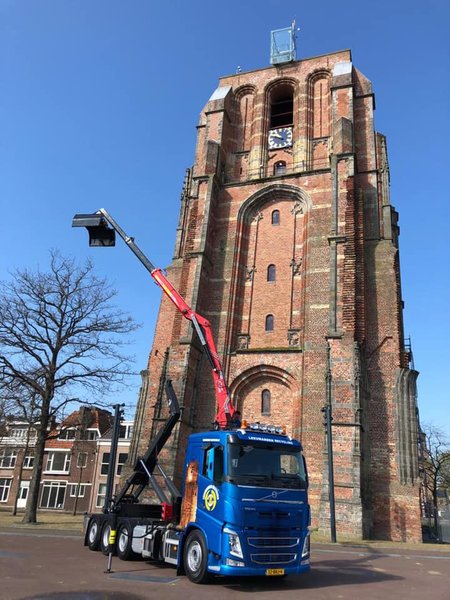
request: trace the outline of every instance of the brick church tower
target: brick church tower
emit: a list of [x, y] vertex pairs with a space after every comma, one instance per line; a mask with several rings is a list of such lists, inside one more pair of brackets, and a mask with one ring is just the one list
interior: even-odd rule
[[[327, 532], [329, 524], [327, 447], [321, 408], [330, 402], [333, 416], [334, 476], [338, 535], [421, 541], [417, 451], [416, 372], [410, 368], [403, 332], [399, 261], [397, 213], [390, 204], [386, 138], [373, 129], [374, 96], [371, 83], [352, 63], [350, 50], [299, 60], [273, 59], [271, 67], [223, 77], [202, 111], [198, 125], [195, 161], [184, 182], [173, 258], [166, 275], [193, 309], [209, 319], [235, 404], [245, 419], [287, 424], [288, 433], [302, 441], [308, 462], [313, 524]], [[210, 368], [191, 326], [163, 297], [147, 370], [142, 372], [143, 380], [136, 418], [136, 432], [141, 453], [165, 416], [164, 379], [171, 378], [184, 410], [180, 426], [164, 459], [179, 481], [187, 434], [210, 427], [215, 415], [215, 398]]]

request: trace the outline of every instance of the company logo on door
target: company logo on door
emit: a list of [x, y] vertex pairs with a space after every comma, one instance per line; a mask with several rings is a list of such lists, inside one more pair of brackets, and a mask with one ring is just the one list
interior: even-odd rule
[[219, 492], [217, 488], [213, 485], [209, 485], [205, 490], [203, 494], [203, 498], [205, 505], [206, 511], [213, 511], [216, 507], [217, 503], [219, 499]]

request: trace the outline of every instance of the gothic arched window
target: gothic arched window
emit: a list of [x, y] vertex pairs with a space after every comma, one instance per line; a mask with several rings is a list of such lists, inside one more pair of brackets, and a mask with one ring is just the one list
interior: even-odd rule
[[270, 282], [275, 282], [276, 280], [276, 267], [274, 264], [270, 264], [267, 269], [267, 281]]
[[274, 210], [272, 213], [271, 217], [271, 221], [272, 225], [279, 225], [280, 223], [280, 211], [278, 210]]
[[270, 332], [274, 330], [274, 318], [273, 314], [269, 314], [266, 316], [265, 323], [265, 331], [266, 331]]
[[271, 409], [271, 395], [269, 390], [265, 388], [262, 392], [261, 397], [261, 414], [266, 415], [270, 415]]

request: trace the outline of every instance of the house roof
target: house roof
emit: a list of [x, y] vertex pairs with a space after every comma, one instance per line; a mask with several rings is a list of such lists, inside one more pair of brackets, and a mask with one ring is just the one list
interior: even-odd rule
[[113, 419], [112, 414], [108, 411], [97, 407], [81, 406], [79, 410], [73, 412], [65, 418], [61, 425], [61, 429], [82, 426], [85, 428], [94, 429], [98, 429], [101, 435], [111, 427], [112, 419]]
[[65, 418], [61, 424], [51, 430], [50, 437], [46, 443], [46, 447], [68, 448], [69, 450], [72, 447], [74, 440], [62, 440], [58, 439], [58, 435], [61, 430], [82, 427], [85, 429], [98, 429], [101, 436], [110, 429], [112, 423], [113, 417], [109, 411], [93, 406], [81, 406], [78, 410], [73, 412]]

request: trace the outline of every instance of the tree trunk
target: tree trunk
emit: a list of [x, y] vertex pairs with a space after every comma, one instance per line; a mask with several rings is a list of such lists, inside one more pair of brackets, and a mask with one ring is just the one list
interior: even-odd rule
[[35, 449], [35, 458], [32, 478], [31, 481], [25, 514], [22, 521], [25, 524], [37, 522], [37, 511], [41, 478], [43, 469], [43, 464], [45, 445], [47, 433], [48, 416], [46, 420], [43, 416], [38, 430]]
[[438, 517], [438, 509], [437, 494], [437, 490], [436, 487], [433, 491], [433, 506], [434, 526], [435, 534], [439, 542], [440, 541], [441, 541], [440, 531]]
[[21, 485], [23, 470], [23, 466], [25, 458], [27, 452], [27, 448], [25, 448], [22, 458], [18, 474], [18, 484], [17, 491], [16, 491], [14, 503], [12, 511], [12, 515], [16, 517], [17, 511], [17, 506], [21, 490]]

